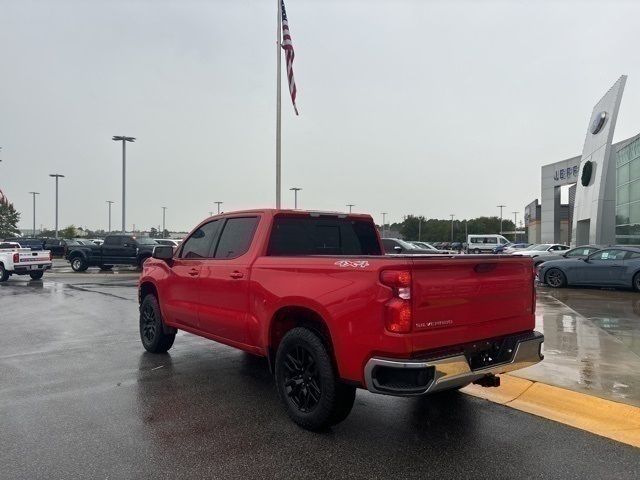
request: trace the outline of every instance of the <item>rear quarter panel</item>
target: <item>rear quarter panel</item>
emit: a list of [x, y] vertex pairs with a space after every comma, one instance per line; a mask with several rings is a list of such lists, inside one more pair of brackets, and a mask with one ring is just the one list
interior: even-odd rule
[[248, 323], [248, 337], [251, 343], [268, 347], [271, 322], [278, 310], [284, 307], [297, 306], [311, 309], [323, 318], [330, 332], [339, 374], [344, 379], [360, 382], [365, 360], [379, 351], [403, 353], [411, 350], [411, 336], [388, 333], [384, 327], [384, 306], [392, 296], [391, 289], [379, 283], [380, 271], [384, 268], [409, 268], [409, 260], [380, 257], [263, 257], [256, 258], [251, 272], [250, 299], [250, 317]]

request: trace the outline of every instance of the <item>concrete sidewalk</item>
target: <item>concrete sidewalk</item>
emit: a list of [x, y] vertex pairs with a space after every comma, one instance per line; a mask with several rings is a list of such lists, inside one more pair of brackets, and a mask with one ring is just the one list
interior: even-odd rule
[[[617, 402], [640, 406], [640, 317], [640, 294], [634, 292], [612, 291], [593, 289], [571, 289], [553, 290], [539, 287], [535, 328], [545, 334], [545, 342], [543, 347], [544, 361], [532, 367], [511, 373], [513, 376], [560, 387]], [[565, 304], [572, 303], [580, 312]]]

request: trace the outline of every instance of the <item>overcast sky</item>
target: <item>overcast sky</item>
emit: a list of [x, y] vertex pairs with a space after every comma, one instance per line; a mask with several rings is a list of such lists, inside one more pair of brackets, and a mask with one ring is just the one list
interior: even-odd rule
[[[629, 75], [615, 136], [616, 141], [640, 133], [640, 63], [638, 59], [640, 2], [519, 2], [395, 0], [288, 0], [286, 4], [296, 55], [295, 66], [300, 116], [295, 118], [285, 87], [283, 91], [283, 206], [293, 206], [292, 186], [300, 186], [299, 207], [343, 211], [348, 202], [380, 219], [384, 210], [393, 222], [410, 213], [443, 218], [452, 213], [461, 218], [498, 214], [497, 204], [508, 205], [504, 212], [520, 211], [540, 194], [540, 165], [580, 154], [592, 107], [622, 73]], [[188, 230], [224, 200], [224, 211], [275, 205], [275, 58], [276, 4], [274, 0], [192, 1], [0, 0], [0, 187], [22, 213], [21, 226], [31, 228], [31, 190], [39, 191], [37, 224], [52, 227], [54, 216], [54, 182], [47, 174], [60, 172], [60, 225], [107, 228], [107, 200], [114, 200], [113, 226], [121, 223], [121, 148], [110, 136], [129, 135], [139, 139], [128, 148], [127, 227], [149, 228], [162, 222], [161, 206], [167, 206], [167, 228]]]

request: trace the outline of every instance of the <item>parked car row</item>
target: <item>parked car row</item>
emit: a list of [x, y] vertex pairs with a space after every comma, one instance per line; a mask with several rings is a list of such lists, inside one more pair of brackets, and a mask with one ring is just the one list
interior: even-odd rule
[[382, 241], [385, 254], [404, 254], [415, 255], [438, 254], [455, 254], [459, 251], [449, 250], [444, 250], [436, 248], [435, 246], [425, 242], [413, 241], [407, 241], [395, 238], [383, 238]]
[[44, 238], [15, 237], [5, 239], [4, 242], [14, 242], [19, 244], [23, 248], [29, 248], [33, 251], [47, 250], [51, 251], [53, 256], [64, 256], [68, 250], [70, 246], [83, 245], [95, 245], [103, 241], [96, 239], [66, 239]]

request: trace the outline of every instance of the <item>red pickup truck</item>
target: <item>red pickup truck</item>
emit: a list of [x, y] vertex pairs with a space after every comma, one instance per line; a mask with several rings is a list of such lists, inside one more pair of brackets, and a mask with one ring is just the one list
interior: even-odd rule
[[263, 209], [230, 213], [210, 217], [197, 226], [174, 252], [172, 247], [156, 246], [152, 257], [144, 265], [139, 286], [141, 340], [146, 351], [164, 353], [173, 345], [178, 328], [267, 358], [275, 377], [278, 391], [290, 417], [305, 429], [317, 430], [344, 420], [352, 409], [356, 388], [365, 388], [374, 393], [402, 396], [413, 396], [460, 388], [472, 382], [487, 386], [499, 385], [499, 374], [533, 365], [541, 360], [543, 335], [533, 330], [535, 305], [534, 269], [530, 258], [482, 255], [385, 255], [372, 217], [365, 215]]

